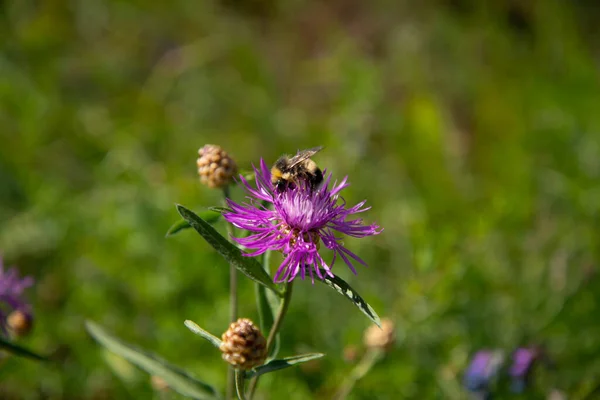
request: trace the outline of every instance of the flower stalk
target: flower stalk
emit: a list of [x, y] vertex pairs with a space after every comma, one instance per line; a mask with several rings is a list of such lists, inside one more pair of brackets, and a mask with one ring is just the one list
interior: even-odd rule
[[[237, 320], [238, 308], [237, 289], [238, 283], [237, 274], [237, 270], [233, 264], [229, 264], [229, 310], [230, 322], [234, 322]], [[237, 384], [234, 367], [229, 366], [227, 376], [227, 382], [226, 399], [232, 399], [234, 394], [234, 388]], [[223, 186], [223, 204], [226, 208], [230, 194], [229, 185]], [[230, 239], [233, 235], [233, 226], [230, 224], [226, 224], [226, 231]]]
[[384, 355], [384, 350], [377, 348], [369, 348], [359, 362], [353, 369], [342, 384], [334, 397], [335, 400], [341, 400], [346, 399], [351, 392], [357, 382], [367, 374], [371, 369]]
[[[229, 268], [230, 276], [230, 306], [229, 310], [230, 318], [230, 322], [235, 322], [237, 319], [238, 308], [237, 291], [237, 270], [234, 265], [230, 264]], [[226, 208], [227, 202], [229, 200], [230, 196], [229, 186], [225, 186], [223, 189], [224, 201], [223, 203]], [[229, 238], [233, 237], [233, 226], [230, 224], [226, 224], [226, 230]]]
[[244, 395], [245, 376], [244, 371], [237, 369], [236, 368], [235, 373], [235, 382], [236, 392], [238, 399], [239, 400], [246, 400], [245, 393]]
[[[278, 332], [282, 324], [288, 309], [292, 297], [293, 281], [286, 283], [284, 291], [284, 296], [281, 302], [275, 319], [272, 327], [268, 335], [266, 349], [267, 347], [267, 354], [269, 354], [275, 341]], [[250, 400], [253, 398], [258, 382], [259, 376], [255, 376], [250, 382], [248, 392], [249, 393], [248, 398]]]

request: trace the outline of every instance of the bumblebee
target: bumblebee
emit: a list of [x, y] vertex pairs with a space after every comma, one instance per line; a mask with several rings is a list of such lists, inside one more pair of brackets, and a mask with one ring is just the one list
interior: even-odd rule
[[294, 187], [300, 182], [305, 182], [313, 190], [317, 188], [323, 181], [323, 174], [321, 170], [314, 161], [309, 158], [324, 148], [320, 146], [309, 149], [300, 151], [295, 156], [291, 157], [285, 155], [281, 157], [276, 161], [271, 170], [272, 182], [277, 191], [283, 192], [290, 187]]

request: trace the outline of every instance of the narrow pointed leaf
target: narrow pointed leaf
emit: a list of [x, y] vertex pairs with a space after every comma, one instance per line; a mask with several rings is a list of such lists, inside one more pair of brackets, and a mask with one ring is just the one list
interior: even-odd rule
[[321, 353], [311, 353], [309, 354], [299, 355], [286, 358], [273, 360], [267, 363], [252, 370], [246, 372], [246, 378], [250, 378], [286, 368], [305, 362], [320, 358], [325, 355]]
[[207, 384], [193, 377], [185, 371], [173, 365], [153, 354], [137, 349], [133, 346], [122, 341], [105, 332], [100, 326], [90, 321], [85, 321], [86, 328], [90, 335], [99, 343], [107, 349], [131, 362], [152, 375], [158, 376], [164, 379], [171, 389], [185, 396], [200, 400], [211, 400], [220, 398], [214, 388]]
[[103, 347], [102, 356], [103, 360], [109, 367], [115, 375], [125, 383], [132, 386], [138, 384], [143, 381], [147, 381], [147, 373], [117, 354]]
[[188, 223], [188, 222], [183, 219], [181, 219], [172, 225], [168, 230], [165, 236], [166, 237], [168, 237], [173, 236], [182, 231], [191, 228], [191, 227]]
[[363, 313], [373, 322], [378, 326], [381, 327], [380, 318], [371, 306], [347, 283], [342, 279], [337, 276], [331, 277], [327, 274], [325, 270], [321, 269], [323, 280], [322, 280], [317, 277], [314, 277], [321, 282], [334, 289], [347, 298]]
[[219, 233], [209, 224], [197, 215], [188, 209], [178, 204], [177, 209], [180, 215], [218, 252], [231, 264], [235, 266], [238, 270], [251, 279], [273, 291], [278, 294], [280, 293], [270, 277], [263, 269], [259, 262], [254, 257], [245, 257], [237, 247], [231, 243]]
[[[240, 169], [239, 171], [239, 175], [244, 176], [245, 179], [248, 180], [252, 180], [255, 178], [255, 174], [254, 170], [244, 169]], [[240, 181], [236, 180], [236, 183]]]
[[202, 337], [207, 340], [216, 347], [219, 348], [222, 342], [219, 338], [204, 330], [198, 325], [194, 322], [190, 320], [186, 320], [184, 323], [186, 327], [194, 333]]
[[10, 342], [0, 337], [0, 349], [4, 350], [18, 356], [24, 357], [41, 361], [47, 361], [50, 360], [46, 357], [38, 354], [32, 351], [20, 346]]
[[[214, 210], [210, 208], [198, 214], [208, 223], [213, 225], [220, 220], [221, 216], [221, 211]], [[173, 236], [178, 233], [184, 230], [191, 228], [190, 224], [184, 219], [182, 219], [171, 226], [167, 232], [165, 236], [168, 237]]]
[[[274, 323], [274, 317], [277, 311], [278, 305], [279, 304], [278, 299], [272, 292], [266, 290], [264, 286], [258, 284], [255, 286], [256, 292], [256, 298], [261, 331], [266, 333], [270, 331]], [[280, 336], [278, 332], [275, 337], [275, 340], [269, 352], [268, 359], [272, 359], [276, 357], [280, 347]], [[269, 263], [271, 251], [268, 251], [263, 254], [262, 261], [263, 268], [268, 274], [269, 268]]]
[[[225, 212], [229, 212], [233, 211], [229, 208], [227, 207], [217, 206], [213, 206], [215, 207], [209, 207], [209, 210], [215, 213], [217, 213], [221, 214]], [[204, 219], [202, 215], [201, 217]]]

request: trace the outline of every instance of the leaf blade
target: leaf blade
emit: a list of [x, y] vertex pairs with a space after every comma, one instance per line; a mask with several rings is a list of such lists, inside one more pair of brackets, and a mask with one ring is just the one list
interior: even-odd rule
[[49, 361], [48, 357], [40, 355], [34, 352], [23, 347], [10, 342], [0, 337], [0, 348], [5, 350], [11, 353], [22, 357], [27, 358], [33, 359], [39, 361]]
[[216, 348], [220, 348], [222, 341], [217, 337], [202, 329], [199, 325], [194, 322], [190, 320], [185, 320], [184, 325], [191, 331], [197, 335], [205, 339], [215, 346]]
[[[218, 206], [212, 206], [214, 207], [209, 207], [208, 210], [209, 210], [220, 215], [221, 215], [225, 212], [232, 212], [232, 209], [228, 207]], [[206, 218], [201, 217], [204, 219]], [[210, 224], [210, 221], [206, 221], [209, 222]]]
[[[170, 237], [190, 228], [191, 228], [190, 224], [184, 219], [180, 219], [182, 220], [176, 222], [170, 227], [164, 237]], [[221, 217], [221, 212], [217, 210], [210, 209], [205, 210], [200, 213], [201, 217], [208, 223], [212, 225], [219, 221]]]
[[267, 363], [252, 370], [246, 372], [246, 378], [251, 378], [262, 375], [266, 373], [273, 372], [278, 370], [287, 368], [301, 363], [306, 362], [323, 357], [326, 354], [320, 353], [311, 353], [289, 357], [283, 359], [279, 359], [273, 360]]
[[188, 373], [180, 368], [171, 364], [157, 356], [153, 354], [137, 349], [133, 346], [120, 340], [109, 334], [103, 328], [89, 320], [85, 322], [86, 329], [91, 336], [101, 345], [112, 352], [122, 357], [149, 373], [163, 378], [172, 389], [180, 394], [200, 400], [212, 400], [220, 398], [213, 387], [193, 377]]
[[170, 227], [165, 235], [165, 237], [171, 237], [184, 230], [191, 228], [187, 221], [186, 221], [182, 219], [176, 222]]
[[263, 269], [259, 262], [254, 258], [243, 256], [240, 250], [226, 239], [204, 220], [190, 210], [181, 205], [176, 205], [177, 209], [180, 215], [221, 255], [231, 264], [235, 266], [238, 270], [251, 279], [280, 295], [279, 291], [267, 273]]
[[333, 277], [329, 276], [325, 270], [321, 269], [322, 279], [315, 277], [315, 279], [325, 284], [339, 293], [348, 299], [364, 314], [374, 323], [381, 328], [381, 323], [380, 318], [371, 306], [347, 283], [339, 277], [334, 275]]

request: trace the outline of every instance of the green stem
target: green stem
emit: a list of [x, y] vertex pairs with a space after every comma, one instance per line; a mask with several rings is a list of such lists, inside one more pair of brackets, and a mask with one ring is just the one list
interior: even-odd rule
[[[229, 305], [229, 314], [231, 323], [237, 320], [238, 309], [237, 288], [238, 285], [237, 280], [237, 270], [233, 264], [230, 264], [229, 269], [230, 282], [229, 289], [230, 298]], [[234, 387], [236, 383], [234, 369], [231, 365], [228, 369], [226, 399], [233, 399]], [[227, 200], [230, 196], [229, 186], [225, 186], [223, 189], [223, 206], [227, 208]], [[229, 239], [233, 234], [233, 228], [231, 224], [226, 224], [226, 229]]]
[[[277, 315], [275, 319], [272, 327], [269, 333], [267, 340], [267, 354], [269, 354], [273, 345], [275, 341], [276, 336], [283, 322], [283, 320], [287, 312], [292, 296], [293, 282], [287, 282], [284, 291], [284, 296], [280, 304]], [[259, 376], [255, 376], [250, 382], [248, 399], [250, 400], [253, 398], [256, 387], [258, 382]]]
[[350, 393], [358, 380], [365, 376], [369, 371], [383, 355], [383, 351], [376, 349], [369, 349], [347, 377], [340, 387], [334, 398], [336, 400], [344, 400]]
[[235, 384], [238, 400], [246, 400], [246, 398], [244, 394], [244, 386], [245, 376], [244, 371], [239, 370], [235, 370]]

